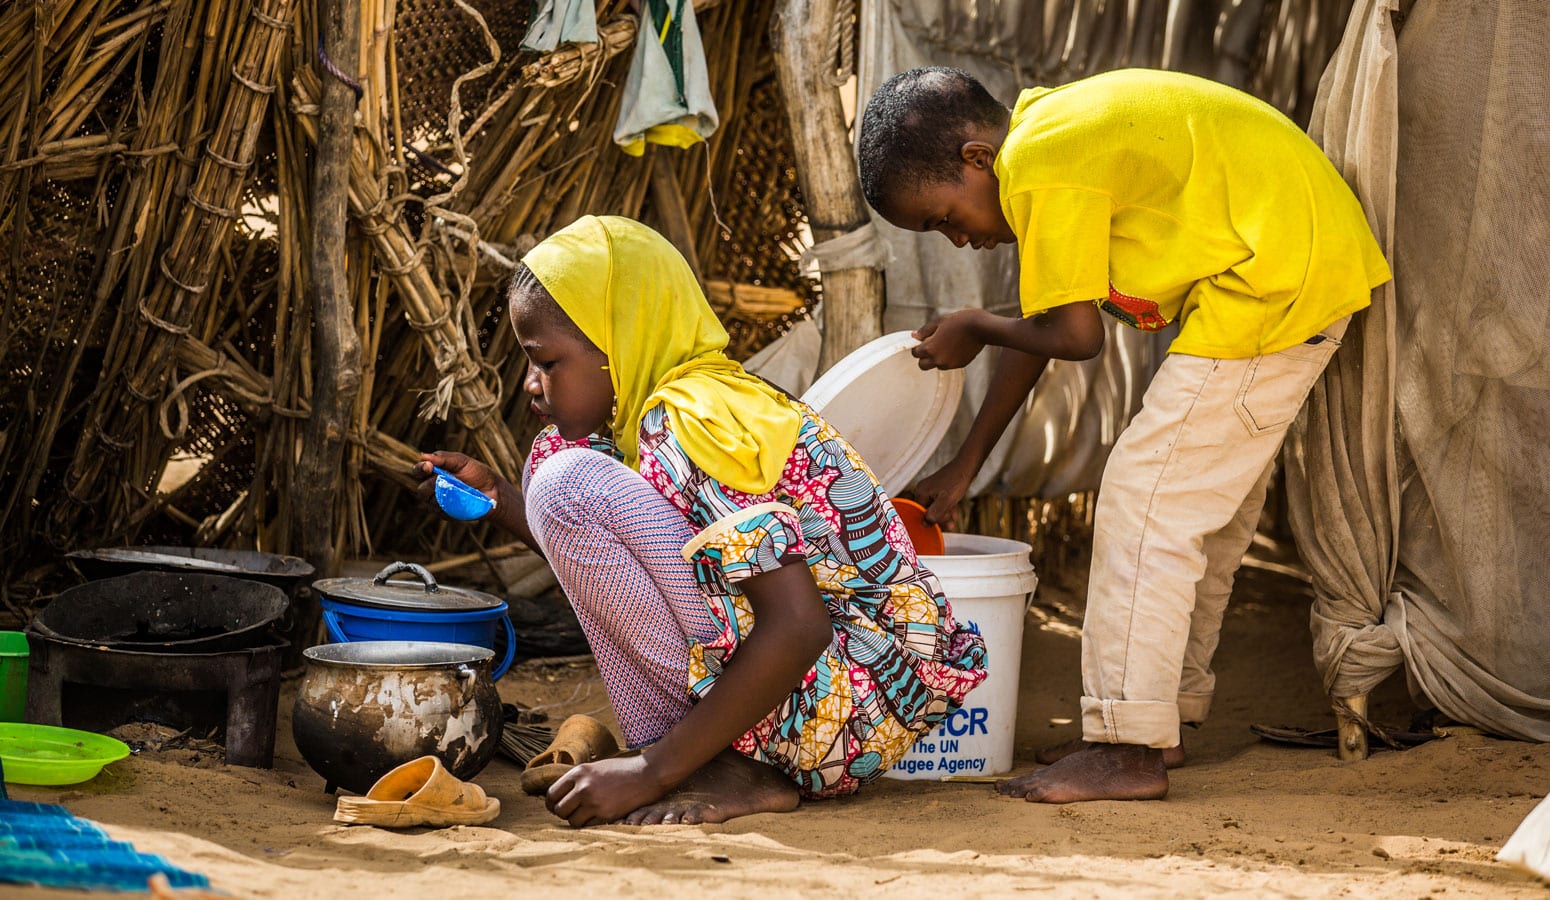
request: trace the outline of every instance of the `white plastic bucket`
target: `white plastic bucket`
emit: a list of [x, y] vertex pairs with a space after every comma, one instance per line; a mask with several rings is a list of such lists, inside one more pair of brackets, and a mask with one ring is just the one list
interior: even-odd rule
[[1037, 577], [1029, 560], [1030, 546], [1017, 541], [985, 536], [949, 533], [944, 535], [945, 555], [920, 557], [923, 564], [937, 575], [957, 623], [973, 623], [985, 639], [990, 674], [940, 726], [924, 735], [885, 776], [902, 779], [939, 779], [954, 775], [997, 775], [1012, 769], [1023, 627], [1031, 593], [1037, 585]]

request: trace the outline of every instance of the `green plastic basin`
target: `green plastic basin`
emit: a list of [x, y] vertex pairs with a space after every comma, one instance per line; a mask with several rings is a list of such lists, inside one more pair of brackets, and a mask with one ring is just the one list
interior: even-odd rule
[[0, 723], [0, 760], [3, 764], [5, 782], [34, 785], [58, 785], [73, 784], [89, 780], [98, 774], [105, 765], [129, 756], [130, 748], [119, 740], [103, 735], [73, 729], [35, 724]]

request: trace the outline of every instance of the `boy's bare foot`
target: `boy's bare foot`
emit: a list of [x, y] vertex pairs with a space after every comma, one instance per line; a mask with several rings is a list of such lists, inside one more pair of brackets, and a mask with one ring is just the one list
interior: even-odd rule
[[[1093, 743], [1077, 738], [1062, 743], [1042, 748], [1035, 753], [1034, 760], [1043, 765], [1050, 765], [1076, 752], [1090, 748]], [[1169, 769], [1179, 768], [1185, 764], [1187, 760], [1184, 748], [1180, 745], [1162, 750], [1165, 767]]]
[[719, 823], [741, 816], [766, 812], [786, 812], [797, 808], [800, 799], [796, 784], [775, 769], [729, 749], [714, 758], [675, 790], [660, 800], [635, 810], [620, 821], [624, 824], [634, 825]]
[[1092, 800], [1136, 800], [1161, 799], [1167, 794], [1168, 780], [1162, 751], [1138, 745], [1118, 744], [1092, 744], [1086, 748], [1069, 754], [1045, 769], [997, 783], [997, 790], [1002, 794], [1023, 798], [1031, 802], [1064, 803]]

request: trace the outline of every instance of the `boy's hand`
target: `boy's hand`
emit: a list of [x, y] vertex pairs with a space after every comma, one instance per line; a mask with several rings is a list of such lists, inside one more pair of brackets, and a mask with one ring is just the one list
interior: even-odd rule
[[926, 508], [925, 520], [930, 524], [949, 525], [956, 516], [957, 506], [966, 494], [976, 472], [976, 468], [961, 463], [956, 458], [942, 468], [917, 482], [913, 490], [914, 497]]
[[411, 470], [411, 476], [420, 482], [416, 488], [416, 495], [421, 501], [440, 513], [440, 508], [435, 499], [435, 481], [433, 467], [439, 467], [471, 487], [497, 499], [498, 489], [498, 480], [494, 472], [486, 465], [464, 454], [451, 451], [436, 451], [429, 453], [422, 453], [420, 459]]
[[971, 309], [959, 311], [930, 322], [913, 332], [913, 336], [922, 342], [911, 350], [921, 370], [962, 368], [978, 356], [985, 346], [985, 342], [980, 338], [978, 326], [980, 316], [984, 315], [984, 310]]

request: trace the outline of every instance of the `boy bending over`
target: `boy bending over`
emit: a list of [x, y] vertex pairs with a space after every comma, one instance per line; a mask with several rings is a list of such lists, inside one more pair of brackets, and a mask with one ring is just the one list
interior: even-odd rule
[[923, 326], [915, 353], [923, 369], [964, 367], [988, 345], [1002, 347], [988, 394], [955, 458], [915, 489], [935, 520], [951, 512], [1051, 359], [1086, 359], [1101, 352], [1104, 336], [1099, 309], [1147, 332], [1179, 322], [1179, 334], [1109, 458], [1100, 487], [1082, 649], [1082, 740], [1056, 749], [1052, 766], [998, 785], [1003, 793], [1043, 802], [1162, 798], [1169, 786], [1163, 752], [1179, 746], [1180, 722], [1199, 724], [1209, 713], [1215, 679], [1210, 667], [1235, 570], [1252, 539], [1276, 452], [1309, 391], [1341, 343], [1349, 319], [1391, 275], [1356, 198], [1314, 142], [1278, 110], [1238, 90], [1185, 74], [1145, 70], [1113, 71], [1057, 87], [1024, 90], [1010, 112], [964, 71], [923, 67], [892, 77], [870, 99], [862, 121], [859, 162], [866, 200], [888, 221], [909, 231], [939, 231], [960, 248], [1018, 244], [1021, 318], [968, 308]]

